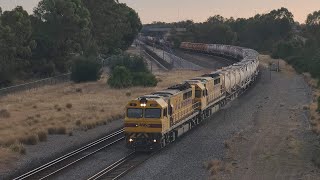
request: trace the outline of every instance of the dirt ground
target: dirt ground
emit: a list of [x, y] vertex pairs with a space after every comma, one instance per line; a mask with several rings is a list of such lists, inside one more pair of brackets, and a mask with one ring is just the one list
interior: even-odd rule
[[[309, 87], [303, 87], [297, 78], [303, 79], [302, 75], [297, 75], [292, 68], [283, 61], [280, 61], [281, 73], [273, 72], [269, 80], [265, 76], [261, 83], [265, 83], [265, 90], [261, 93], [266, 94], [264, 98], [257, 101], [257, 107], [253, 115], [253, 124], [243, 131], [237, 133], [231, 138], [225, 141], [226, 154], [223, 160], [214, 160], [210, 162], [210, 170], [212, 174], [212, 179], [258, 180], [278, 180], [296, 179], [313, 180], [320, 179], [320, 169], [312, 162], [315, 158], [317, 151], [320, 151], [319, 140], [316, 135], [312, 132], [312, 126], [310, 122], [311, 112], [308, 104], [313, 102], [312, 89]], [[260, 56], [262, 69], [266, 67], [270, 61], [276, 62], [268, 56]]]

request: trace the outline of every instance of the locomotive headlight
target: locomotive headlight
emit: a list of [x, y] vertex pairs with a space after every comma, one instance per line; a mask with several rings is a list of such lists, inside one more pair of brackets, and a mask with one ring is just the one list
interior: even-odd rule
[[129, 142], [133, 142], [133, 139], [131, 138], [130, 137]]
[[154, 139], [153, 142], [156, 143], [157, 141], [158, 140]]
[[146, 105], [147, 104], [143, 103], [139, 105], [141, 105], [141, 107], [146, 107]]

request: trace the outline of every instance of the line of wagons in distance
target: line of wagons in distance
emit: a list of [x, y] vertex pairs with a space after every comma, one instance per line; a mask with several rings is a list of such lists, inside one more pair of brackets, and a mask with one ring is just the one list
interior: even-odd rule
[[129, 101], [126, 107], [124, 129], [127, 147], [137, 151], [151, 151], [161, 148], [174, 141], [179, 137], [219, 110], [223, 106], [237, 97], [249, 87], [256, 79], [259, 72], [258, 67], [259, 63], [258, 54], [255, 50], [226, 45], [182, 42], [180, 48], [184, 50], [205, 53], [237, 59], [237, 62], [232, 65], [204, 75], [190, 79], [161, 91], [158, 91]]

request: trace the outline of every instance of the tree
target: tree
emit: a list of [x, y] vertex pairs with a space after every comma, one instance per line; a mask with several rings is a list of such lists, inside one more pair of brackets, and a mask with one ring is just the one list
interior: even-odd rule
[[71, 70], [71, 80], [77, 83], [82, 82], [92, 81], [96, 81], [100, 79], [101, 73], [100, 68], [101, 70], [101, 65], [99, 64], [95, 58], [91, 57], [88, 58], [88, 57], [79, 56], [74, 58]]
[[291, 24], [293, 24], [294, 23], [293, 14], [287, 9], [283, 7], [281, 8], [276, 10], [272, 10], [268, 15], [272, 17], [275, 20], [283, 20], [287, 21]]
[[[34, 35], [37, 41], [40, 45], [35, 52], [35, 58], [48, 62], [52, 61], [60, 72], [65, 72], [68, 68], [67, 63], [73, 55], [80, 54], [86, 54], [94, 52], [94, 48], [95, 44], [91, 34], [91, 20], [89, 11], [84, 5], [81, 0], [41, 0], [34, 11], [33, 23], [36, 29]], [[47, 53], [43, 55], [43, 49]]]
[[6, 45], [10, 45], [14, 47], [15, 47], [16, 51], [15, 51], [17, 60], [21, 60], [29, 58], [31, 55], [31, 50], [36, 47], [35, 41], [31, 40], [32, 28], [28, 13], [20, 6], [17, 6], [16, 8], [11, 11], [5, 11], [1, 17], [2, 25], [10, 29], [10, 31], [12, 34], [12, 38], [8, 44]]
[[142, 26], [140, 19], [138, 15], [133, 9], [129, 7], [124, 4], [120, 4], [120, 9], [122, 9], [121, 12], [127, 12], [124, 14], [127, 21], [127, 24], [126, 24], [129, 28], [127, 32], [125, 33], [124, 38], [124, 42], [123, 47], [126, 49], [132, 44], [135, 38], [141, 30]]
[[214, 15], [216, 16], [209, 17], [206, 22], [212, 24], [222, 24], [227, 20], [225, 18], [220, 15]]
[[11, 35], [10, 29], [7, 26], [6, 28], [2, 25], [1, 18], [0, 19], [0, 87], [6, 86], [12, 82], [13, 76], [12, 70], [14, 57], [13, 49], [10, 48], [5, 45], [8, 43], [8, 39]]
[[306, 34], [305, 34], [307, 37], [308, 38], [315, 41], [315, 44], [317, 44], [317, 46], [320, 46], [320, 42], [319, 44], [320, 38], [320, 11], [316, 11], [308, 15], [306, 22]]
[[119, 49], [125, 50], [131, 45], [134, 39], [142, 27], [141, 22], [138, 15], [135, 11], [124, 4], [118, 3], [113, 0], [84, 0], [85, 6], [89, 9], [91, 16], [93, 24], [93, 35], [98, 45], [99, 52], [106, 55], [111, 54], [115, 52]]
[[311, 14], [310, 14], [307, 16], [306, 25], [311, 26], [316, 26], [320, 25], [320, 10], [318, 11], [316, 11]]
[[35, 41], [33, 41], [31, 37], [32, 31], [31, 22], [28, 14], [21, 6], [17, 6], [16, 8], [11, 11], [6, 11], [1, 14], [0, 19], [0, 66], [1, 64], [0, 73], [1, 74], [0, 83], [4, 81], [4, 84], [8, 84], [13, 80], [15, 76], [19, 75], [24, 76], [24, 74], [28, 68], [26, 68], [29, 63], [32, 52], [36, 45]]
[[199, 26], [197, 34], [197, 41], [199, 42], [215, 44], [233, 44], [236, 39], [236, 33], [234, 33], [228, 25], [224, 24], [212, 24], [206, 23]]

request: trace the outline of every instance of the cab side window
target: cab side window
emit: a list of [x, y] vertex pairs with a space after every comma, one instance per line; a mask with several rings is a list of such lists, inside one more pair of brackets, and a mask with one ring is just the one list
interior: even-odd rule
[[220, 84], [220, 78], [216, 79], [214, 81], [214, 85]]
[[192, 91], [190, 91], [183, 94], [183, 100], [185, 100], [192, 97]]
[[168, 113], [167, 109], [169, 108], [165, 108], [163, 112], [163, 117], [167, 117], [167, 111]]

